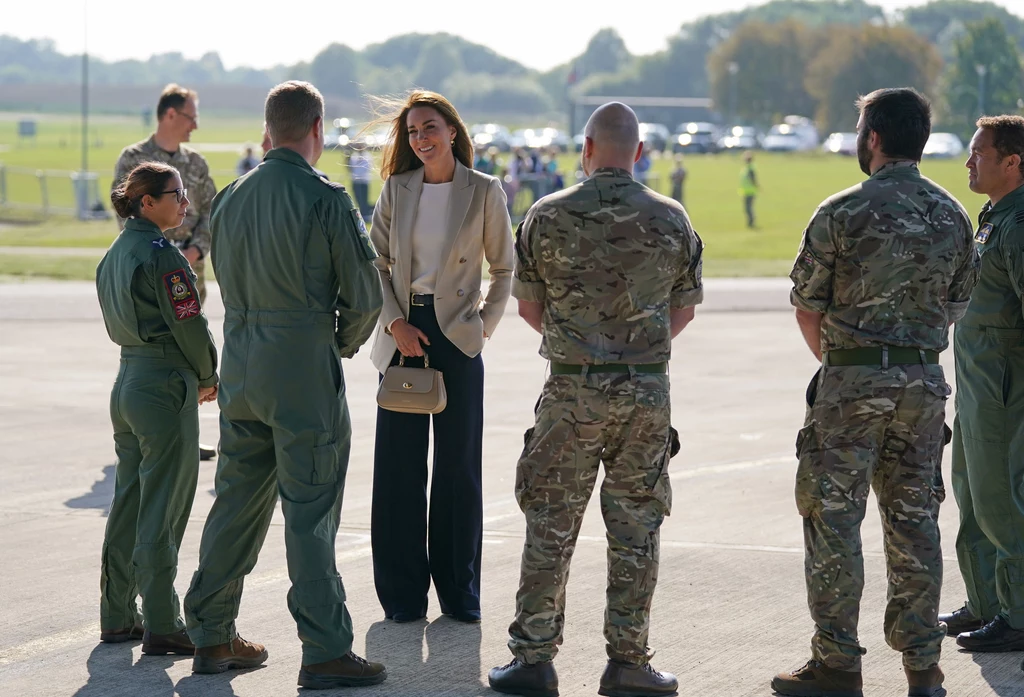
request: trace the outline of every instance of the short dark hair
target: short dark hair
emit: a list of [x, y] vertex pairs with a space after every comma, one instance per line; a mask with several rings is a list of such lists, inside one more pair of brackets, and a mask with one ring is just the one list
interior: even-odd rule
[[1022, 176], [1024, 176], [1024, 117], [1017, 115], [1001, 115], [995, 116], [982, 117], [976, 122], [977, 127], [991, 132], [993, 137], [993, 146], [999, 154], [1002, 159], [1015, 154], [1021, 158], [1019, 169]]
[[323, 119], [324, 113], [324, 100], [318, 89], [309, 82], [292, 80], [279, 84], [269, 91], [265, 104], [265, 124], [273, 146], [277, 147], [282, 143], [294, 143], [302, 140], [309, 132], [318, 118]]
[[858, 99], [857, 106], [863, 118], [863, 133], [873, 131], [879, 135], [882, 151], [887, 157], [920, 161], [931, 130], [931, 106], [927, 98], [913, 88], [887, 88], [874, 91]]
[[168, 109], [172, 108], [179, 112], [189, 99], [197, 100], [198, 96], [196, 92], [173, 83], [166, 86], [159, 97], [156, 113], [158, 121], [164, 116]]

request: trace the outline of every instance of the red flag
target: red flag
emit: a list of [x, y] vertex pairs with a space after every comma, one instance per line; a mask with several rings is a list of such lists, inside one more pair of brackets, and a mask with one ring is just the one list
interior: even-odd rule
[[577, 68], [574, 63], [568, 75], [567, 80], [567, 85], [573, 85], [577, 82], [578, 76]]

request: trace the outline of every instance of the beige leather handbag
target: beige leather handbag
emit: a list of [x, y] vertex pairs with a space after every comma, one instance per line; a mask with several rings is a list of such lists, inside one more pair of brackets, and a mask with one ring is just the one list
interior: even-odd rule
[[447, 396], [442, 373], [438, 370], [430, 368], [428, 355], [424, 353], [424, 368], [404, 367], [405, 356], [401, 357], [398, 365], [388, 367], [380, 384], [376, 399], [381, 408], [396, 412], [420, 414], [435, 414], [444, 410], [447, 403]]

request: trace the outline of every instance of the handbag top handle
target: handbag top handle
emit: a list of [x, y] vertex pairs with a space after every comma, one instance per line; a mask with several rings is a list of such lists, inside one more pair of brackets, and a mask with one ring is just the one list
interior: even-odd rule
[[[429, 358], [427, 352], [424, 350], [423, 356], [424, 360], [424, 368], [429, 368]], [[404, 366], [405, 357], [404, 353], [400, 355], [399, 368]]]

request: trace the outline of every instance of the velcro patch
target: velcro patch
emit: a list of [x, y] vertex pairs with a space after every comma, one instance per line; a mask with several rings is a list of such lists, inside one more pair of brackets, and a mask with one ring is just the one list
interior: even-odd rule
[[177, 320], [181, 321], [199, 315], [201, 310], [195, 289], [187, 272], [183, 268], [164, 275], [163, 280]]
[[366, 259], [371, 261], [375, 259], [379, 256], [371, 241], [364, 221], [358, 209], [352, 209], [351, 213], [354, 225], [360, 240], [360, 247], [363, 252]]
[[166, 239], [161, 237], [161, 238], [153, 240], [151, 243], [153, 247], [158, 248], [163, 248], [168, 246], [168, 243]]

